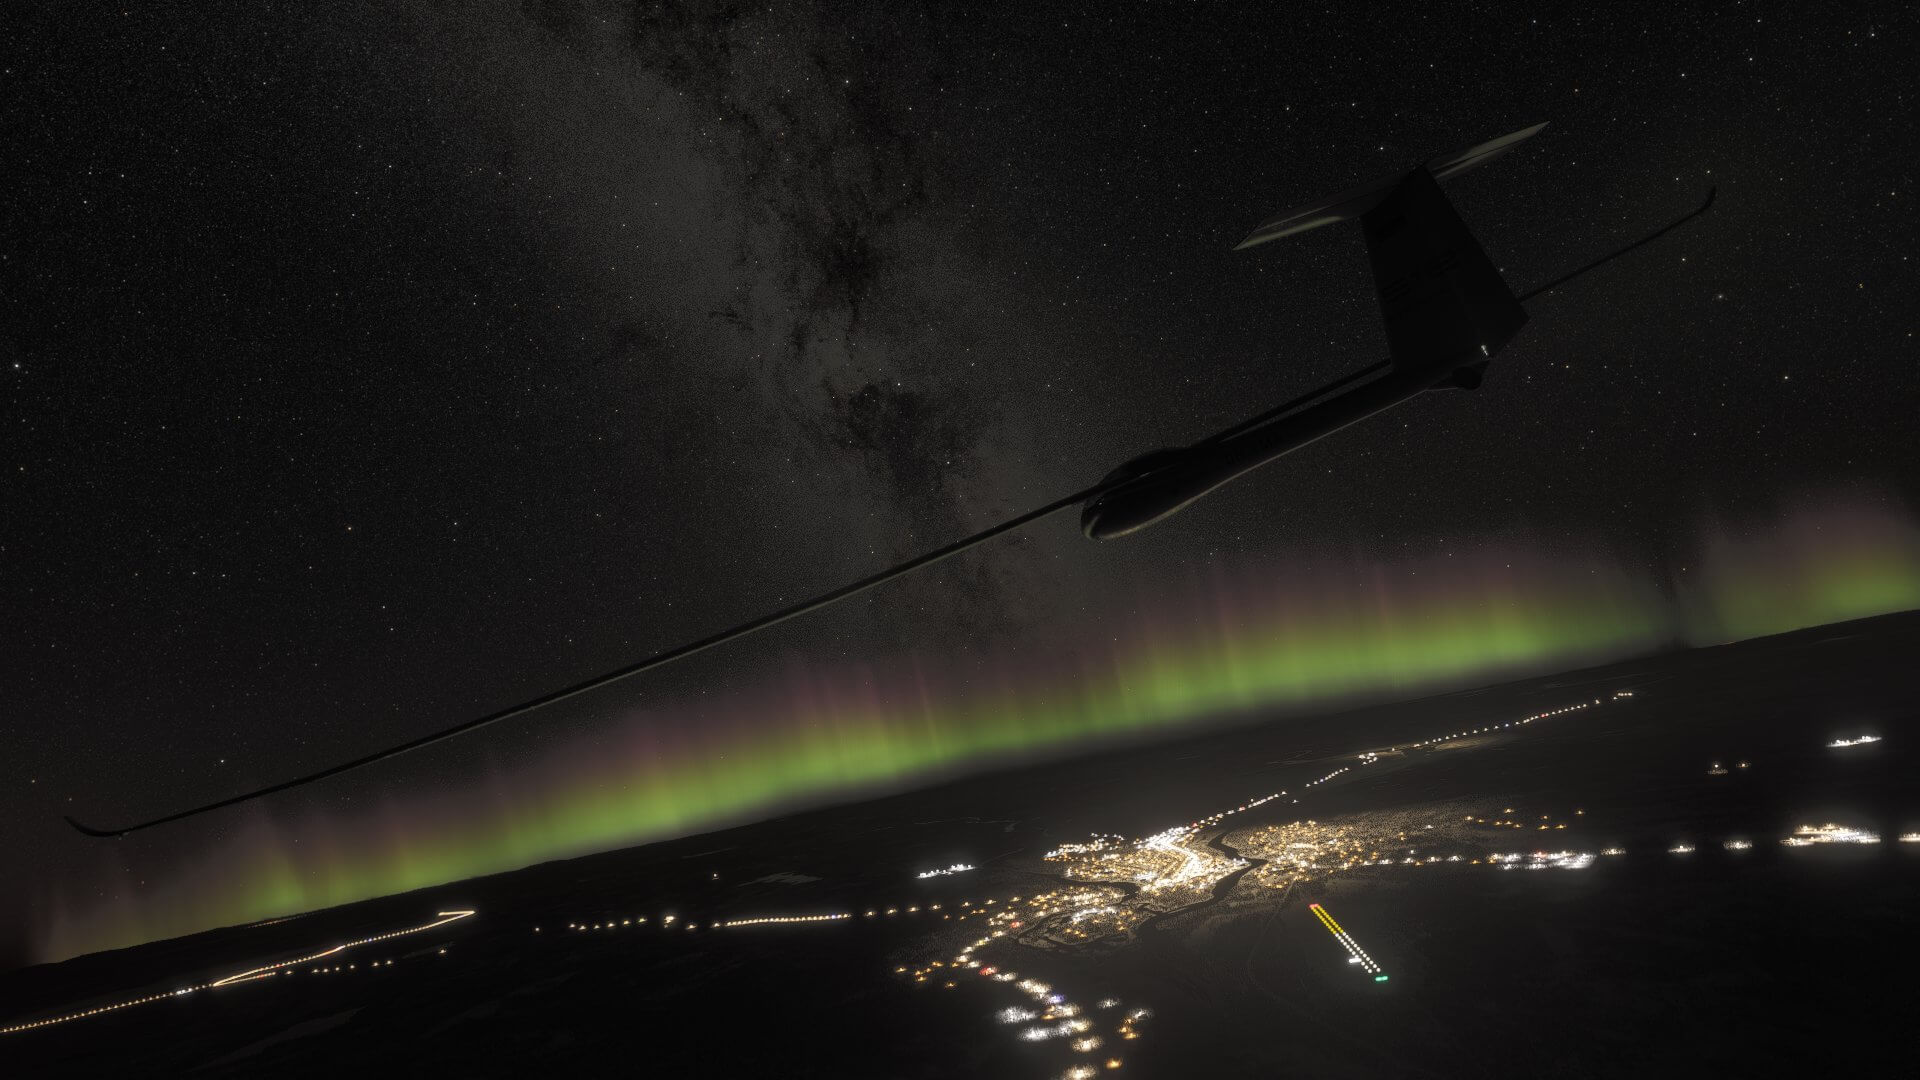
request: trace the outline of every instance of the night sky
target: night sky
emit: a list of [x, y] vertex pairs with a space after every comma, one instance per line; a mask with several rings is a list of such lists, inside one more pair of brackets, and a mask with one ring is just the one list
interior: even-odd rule
[[[1458, 556], [1461, 594], [1517, 551], [1536, 586], [1606, 567], [1664, 596], [1685, 595], [1707, 541], [1798, 520], [1797, 559], [1820, 562], [1821, 531], [1906, 536], [1920, 488], [1920, 373], [1915, 353], [1913, 20], [1797, 4], [1537, 16], [1532, 5], [1308, 11], [1287, 5], [916, 10], [900, 4], [525, 4], [51, 5], [5, 15], [0, 297], [6, 387], [0, 617], [0, 920], [25, 929], [0, 962], [45, 955], [48, 922], [158, 887], [184, 850], [216, 850], [264, 819], [406, 815], [405, 792], [503, 791], [594, 729], [670, 741], [741, 693], [774, 713], [795, 671], [887, 670], [898, 657], [1042, 657], [1181, 606], [1184, 583], [1255, 578], [1314, 560], [1443, 579]], [[1545, 119], [1548, 132], [1448, 189], [1517, 293], [1611, 250], [1720, 193], [1711, 215], [1531, 306], [1532, 321], [1476, 394], [1434, 395], [1316, 445], [1138, 537], [1096, 546], [1064, 515], [933, 572], [597, 696], [262, 807], [115, 843], [80, 839], [57, 816], [124, 822], [222, 796], [471, 717], [820, 591], [1081, 487], [1141, 450], [1184, 443], [1384, 355], [1359, 230], [1334, 227], [1234, 255], [1229, 246], [1273, 212]]]

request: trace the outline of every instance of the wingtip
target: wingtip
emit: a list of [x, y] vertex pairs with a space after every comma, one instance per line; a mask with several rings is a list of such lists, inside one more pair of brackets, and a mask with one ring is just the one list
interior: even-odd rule
[[1700, 208], [1700, 212], [1704, 212], [1713, 206], [1717, 193], [1717, 185], [1710, 187], [1706, 195], [1704, 202]]
[[100, 830], [87, 825], [70, 816], [63, 815], [63, 819], [75, 830], [87, 836], [99, 838], [119, 838], [125, 836], [125, 831]]

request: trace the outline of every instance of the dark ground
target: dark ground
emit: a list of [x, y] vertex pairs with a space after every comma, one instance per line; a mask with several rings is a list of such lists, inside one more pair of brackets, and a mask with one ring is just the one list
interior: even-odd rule
[[[950, 953], [962, 936], [922, 904], [1036, 891], [1058, 880], [1038, 856], [1089, 831], [1147, 834], [1352, 762], [1351, 753], [1632, 690], [1635, 697], [1498, 736], [1399, 755], [1238, 819], [1240, 825], [1369, 815], [1456, 822], [1466, 813], [1583, 814], [1548, 847], [1628, 849], [1585, 870], [1509, 873], [1470, 864], [1356, 869], [1278, 899], [1246, 898], [1161, 922], [1125, 948], [1080, 956], [1006, 947], [997, 956], [1087, 1002], [1107, 995], [1154, 1010], [1138, 1040], [1105, 1047], [1126, 1062], [1117, 1075], [1504, 1076], [1844, 1074], [1904, 1065], [1909, 972], [1920, 950], [1903, 919], [1920, 898], [1920, 845], [1894, 842], [1920, 825], [1920, 796], [1908, 779], [1920, 754], [1920, 615], [1906, 614], [1326, 717], [1090, 756], [681, 840], [543, 866], [249, 928], [236, 928], [0, 975], [0, 1026], [196, 982], [470, 906], [478, 916], [440, 931], [356, 950], [357, 970], [234, 986], [0, 1039], [9, 1073], [32, 1074], [372, 1075], [402, 1069], [448, 1075], [1054, 1076], [1078, 1060], [1062, 1043], [1022, 1044], [990, 1014], [1013, 1001], [984, 983], [914, 985], [892, 972], [896, 964]], [[709, 919], [889, 907], [900, 915], [826, 925], [711, 931]], [[1886, 838], [1878, 846], [1784, 850], [1778, 841], [1796, 825], [1832, 821], [1872, 828]], [[1320, 899], [1392, 977], [1377, 984], [1359, 975], [1305, 906]], [[1531, 850], [1533, 837], [1490, 835], [1458, 852]], [[643, 916], [647, 927], [569, 933], [567, 923]], [[960, 859], [982, 869], [930, 883], [913, 873]], [[1826, 741], [1865, 730], [1885, 741], [1837, 752]], [[696, 932], [658, 927], [666, 912], [704, 924]], [[1712, 759], [1751, 767], [1710, 778]], [[1751, 838], [1752, 851], [1723, 851], [1732, 836]], [[1699, 845], [1691, 857], [1666, 853], [1682, 839]], [[819, 881], [755, 881], [782, 872]]]

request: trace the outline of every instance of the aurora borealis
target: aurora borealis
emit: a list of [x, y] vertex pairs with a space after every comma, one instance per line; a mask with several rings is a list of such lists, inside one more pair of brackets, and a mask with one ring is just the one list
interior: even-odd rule
[[1920, 607], [1920, 528], [1911, 517], [1885, 512], [1884, 501], [1862, 493], [1851, 497], [1834, 497], [1795, 512], [1772, 527], [1738, 529], [1721, 523], [1708, 528], [1697, 574], [1680, 588], [1687, 641], [1701, 646]]
[[[691, 832], [1011, 761], [1069, 753], [1106, 740], [1155, 738], [1227, 718], [1267, 720], [1330, 704], [1395, 697], [1596, 663], [1683, 643], [1703, 645], [1920, 606], [1920, 525], [1886, 499], [1858, 493], [1804, 504], [1760, 527], [1713, 526], [1670, 572], [1672, 582], [1595, 549], [1573, 552], [1528, 540], [1503, 539], [1420, 560], [1294, 557], [1255, 567], [1215, 565], [1206, 579], [1140, 597], [1132, 621], [1037, 655], [878, 658], [867, 667], [795, 664], [786, 679], [742, 687], [673, 708], [673, 725], [647, 713], [568, 739], [533, 762], [466, 786], [397, 796], [375, 812], [313, 814], [276, 821], [261, 816], [183, 860], [134, 851], [101, 886], [110, 900], [77, 908], [50, 900], [35, 944], [43, 960], [352, 901]], [[127, 881], [145, 879], [136, 901]]]

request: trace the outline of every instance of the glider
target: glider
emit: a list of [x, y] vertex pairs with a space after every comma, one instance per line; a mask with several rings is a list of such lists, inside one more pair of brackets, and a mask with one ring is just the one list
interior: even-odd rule
[[[1237, 478], [1335, 431], [1432, 390], [1478, 388], [1489, 363], [1528, 322], [1523, 303], [1664, 235], [1709, 210], [1715, 195], [1711, 188], [1701, 206], [1645, 237], [1517, 297], [1513, 294], [1438, 185], [1506, 153], [1547, 127], [1539, 124], [1275, 216], [1256, 228], [1235, 251], [1335, 223], [1358, 219], [1363, 230], [1388, 337], [1388, 357], [1184, 448], [1157, 450], [1128, 461], [1096, 484], [962, 539], [828, 592], [518, 704], [296, 778], [134, 824], [99, 829], [67, 816], [74, 829], [94, 837], [118, 837], [300, 787], [543, 708], [828, 606], [1073, 506], [1082, 506], [1082, 532], [1096, 540], [1125, 536], [1164, 519]], [[1326, 396], [1373, 375], [1381, 376], [1334, 397]]]

